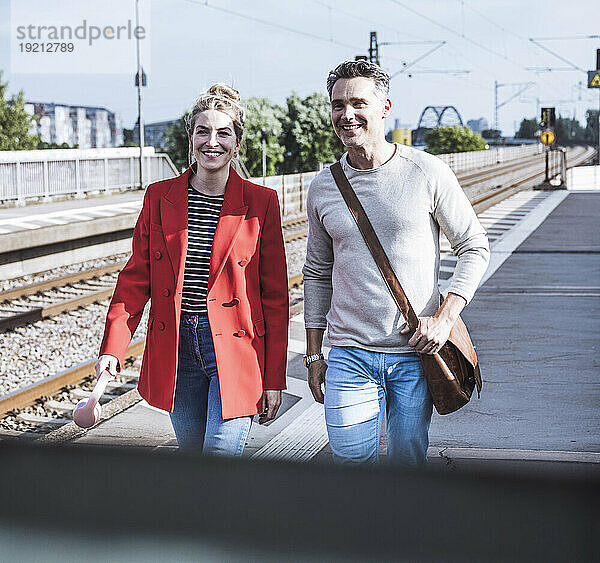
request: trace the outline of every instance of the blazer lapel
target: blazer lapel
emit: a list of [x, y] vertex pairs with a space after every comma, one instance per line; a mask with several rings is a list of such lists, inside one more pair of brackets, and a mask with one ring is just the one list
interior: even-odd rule
[[211, 256], [208, 284], [208, 292], [210, 290], [215, 281], [223, 270], [225, 263], [230, 254], [244, 221], [248, 208], [244, 203], [243, 196], [243, 182], [240, 176], [230, 167], [229, 177], [226, 188], [224, 200], [219, 220], [216, 229], [213, 241]]
[[182, 287], [187, 247], [188, 221], [188, 185], [191, 169], [189, 169], [175, 179], [167, 193], [162, 196], [160, 204], [162, 227], [168, 254], [174, 271], [177, 291]]

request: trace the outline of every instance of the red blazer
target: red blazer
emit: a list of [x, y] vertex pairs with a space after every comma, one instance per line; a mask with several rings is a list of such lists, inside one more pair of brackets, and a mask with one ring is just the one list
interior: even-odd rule
[[[213, 241], [207, 293], [207, 309], [214, 343], [221, 395], [223, 419], [258, 414], [261, 410], [263, 389], [285, 389], [289, 306], [286, 264], [278, 199], [275, 191], [243, 179], [231, 168], [223, 204]], [[138, 325], [145, 303], [151, 299], [147, 338], [138, 388], [141, 395], [150, 405], [172, 412], [176, 382], [179, 328], [188, 230], [188, 184], [191, 168], [179, 176], [152, 184], [148, 187], [134, 231], [132, 256], [120, 273], [109, 309], [100, 353], [116, 356], [122, 366], [127, 347]]]

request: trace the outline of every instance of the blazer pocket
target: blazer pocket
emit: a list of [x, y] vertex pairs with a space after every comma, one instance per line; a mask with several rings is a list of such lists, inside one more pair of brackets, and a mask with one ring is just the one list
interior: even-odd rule
[[253, 320], [254, 329], [257, 336], [261, 337], [265, 335], [265, 326], [264, 319], [260, 319], [256, 320]]
[[161, 224], [158, 224], [150, 223], [150, 230], [155, 231], [161, 232], [162, 234], [163, 229]]

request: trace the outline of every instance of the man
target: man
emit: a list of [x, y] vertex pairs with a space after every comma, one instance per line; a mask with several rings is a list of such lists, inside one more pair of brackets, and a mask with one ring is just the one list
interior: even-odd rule
[[[385, 141], [385, 119], [390, 115], [389, 76], [377, 65], [364, 61], [347, 61], [331, 71], [327, 80], [333, 128], [348, 150], [341, 158], [342, 168], [362, 204], [419, 319], [418, 331], [411, 335], [327, 167], [312, 181], [308, 194], [309, 237], [304, 271], [305, 321], [308, 351], [304, 359], [308, 372], [308, 382], [315, 400], [325, 404], [325, 417], [334, 460], [349, 463], [372, 463], [378, 460], [379, 438], [385, 413], [387, 417], [388, 458], [404, 464], [419, 465], [425, 464], [432, 404], [418, 355], [439, 352], [462, 308], [471, 300], [490, 258], [486, 234], [451, 169], [438, 158], [412, 148]], [[459, 260], [442, 306], [438, 286], [440, 228], [446, 236]], [[323, 335], [326, 327], [331, 348], [327, 365], [322, 354]]]

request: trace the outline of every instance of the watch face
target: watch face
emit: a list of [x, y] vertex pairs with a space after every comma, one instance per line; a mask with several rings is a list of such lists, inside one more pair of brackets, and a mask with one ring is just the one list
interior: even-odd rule
[[303, 363], [305, 367], [308, 367], [307, 358], [306, 354], [304, 357], [303, 355]]

